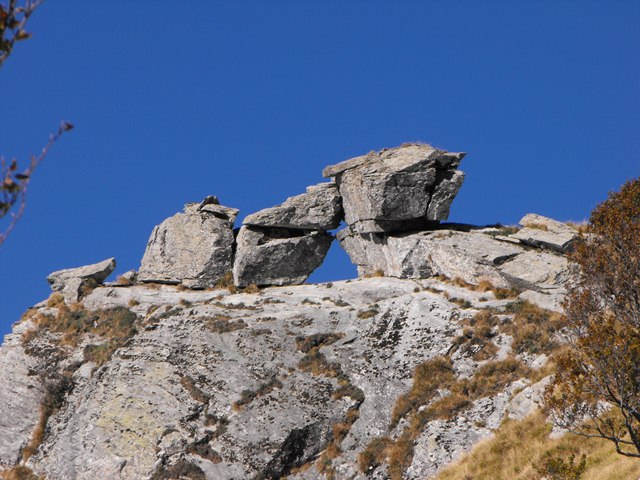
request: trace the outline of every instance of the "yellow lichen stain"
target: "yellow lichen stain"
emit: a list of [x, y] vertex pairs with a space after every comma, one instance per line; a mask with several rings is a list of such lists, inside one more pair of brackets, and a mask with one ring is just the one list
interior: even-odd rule
[[156, 458], [155, 449], [162, 432], [166, 430], [168, 422], [174, 419], [162, 418], [162, 412], [158, 410], [158, 405], [170, 406], [161, 410], [172, 410], [170, 405], [179, 403], [177, 399], [160, 385], [168, 383], [168, 379], [176, 374], [172, 366], [164, 363], [153, 364], [153, 365], [136, 375], [135, 382], [127, 383], [127, 377], [115, 382], [115, 387], [105, 392], [105, 399], [95, 426], [104, 432], [104, 436], [110, 440], [101, 446], [116, 455], [134, 460], [127, 462], [126, 470], [130, 467], [136, 470], [151, 468]]

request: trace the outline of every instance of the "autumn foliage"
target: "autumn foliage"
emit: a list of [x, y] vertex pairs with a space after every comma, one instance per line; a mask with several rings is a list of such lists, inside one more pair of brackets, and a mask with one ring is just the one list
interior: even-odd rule
[[550, 413], [557, 424], [581, 435], [604, 438], [614, 442], [617, 453], [633, 457], [640, 457], [640, 178], [626, 182], [618, 192], [611, 193], [606, 201], [598, 205], [593, 211], [585, 233], [570, 256], [576, 268], [575, 282], [570, 286], [565, 306], [569, 339], [569, 346], [557, 359], [557, 371], [554, 382], [546, 391], [546, 400]]

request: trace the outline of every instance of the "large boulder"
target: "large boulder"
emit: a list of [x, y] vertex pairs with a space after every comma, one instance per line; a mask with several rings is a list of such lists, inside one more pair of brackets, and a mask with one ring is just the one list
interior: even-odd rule
[[322, 262], [327, 253], [333, 239], [331, 235], [323, 231], [307, 231], [294, 229], [270, 228], [243, 226], [238, 233], [237, 240], [236, 256], [233, 268], [234, 283], [238, 286], [245, 287], [251, 284], [262, 285], [293, 285], [302, 283]]
[[331, 230], [338, 227], [342, 218], [342, 209], [341, 200], [336, 183], [327, 182], [308, 187], [306, 193], [289, 198], [282, 204], [259, 211], [246, 217], [242, 223], [246, 225], [264, 227], [274, 227], [309, 230]]
[[114, 258], [110, 258], [98, 263], [75, 268], [65, 269], [53, 272], [47, 277], [47, 279], [53, 291], [61, 293], [67, 303], [77, 302], [81, 297], [83, 289], [97, 286], [103, 282], [114, 270], [116, 266], [116, 262]]
[[232, 269], [234, 237], [233, 226], [239, 210], [219, 205], [216, 197], [208, 197], [202, 202], [185, 205], [184, 213], [179, 213], [167, 219], [153, 229], [138, 274], [138, 281], [177, 284], [181, 284], [189, 288], [202, 288], [211, 287]]
[[573, 244], [578, 236], [578, 231], [566, 224], [550, 218], [531, 213], [526, 215], [520, 220], [520, 224], [524, 227], [515, 234], [510, 235], [510, 239], [516, 239], [525, 244], [538, 247], [543, 247], [562, 252], [567, 252], [572, 249]]
[[342, 199], [346, 222], [356, 233], [372, 233], [413, 230], [428, 227], [448, 218], [450, 205], [462, 184], [465, 175], [457, 169], [465, 153], [449, 153], [424, 144], [412, 144], [391, 149], [387, 149], [351, 159], [324, 169], [323, 173], [324, 177], [335, 177]]

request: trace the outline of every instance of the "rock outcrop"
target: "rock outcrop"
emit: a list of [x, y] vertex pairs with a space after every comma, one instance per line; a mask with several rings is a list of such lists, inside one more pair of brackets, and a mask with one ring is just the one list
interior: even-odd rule
[[167, 219], [154, 228], [147, 245], [138, 274], [138, 281], [174, 284], [180, 284], [189, 288], [204, 288], [213, 286], [232, 268], [234, 239], [233, 226], [239, 210], [219, 205], [216, 197], [210, 196], [200, 203], [194, 203], [186, 205], [183, 213], [179, 213]]
[[[27, 442], [35, 452], [25, 464], [49, 480], [192, 478], [216, 480], [247, 479], [344, 479], [389, 478], [390, 463], [384, 458], [362, 465], [368, 447], [380, 439], [392, 442], [411, 432], [414, 437], [402, 478], [409, 480], [431, 478], [436, 472], [491, 433], [510, 412], [526, 413], [529, 403], [510, 398], [532, 382], [526, 378], [527, 365], [533, 367], [538, 356], [514, 350], [511, 326], [513, 314], [505, 313], [495, 317], [491, 345], [464, 340], [475, 315], [485, 309], [490, 312], [511, 311], [514, 299], [497, 299], [490, 291], [482, 292], [435, 279], [370, 278], [329, 284], [271, 288], [254, 293], [231, 294], [225, 290], [190, 291], [169, 285], [100, 286], [87, 295], [76, 309], [77, 318], [93, 319], [98, 312], [116, 312], [115, 322], [130, 309], [136, 317], [134, 335], [107, 357], [95, 357], [89, 353], [111, 341], [97, 334], [63, 340], [64, 331], [43, 328], [43, 317], [61, 320], [66, 313], [57, 306], [43, 306], [29, 312], [0, 349], [0, 373], [5, 383], [0, 396], [0, 438], [0, 466], [16, 465]], [[404, 395], [412, 389], [415, 368], [445, 355], [451, 363], [452, 381], [476, 378], [482, 383], [483, 365], [519, 362], [522, 372], [500, 379], [502, 387], [485, 387], [451, 415], [428, 420], [418, 432], [410, 428], [411, 417], [431, 405], [426, 399], [399, 418], [396, 413]], [[53, 394], [58, 406], [49, 412], [41, 444], [30, 440], [42, 417], [39, 405], [50, 404]], [[50, 379], [67, 378], [64, 390]]]
[[465, 175], [456, 169], [465, 153], [449, 153], [427, 145], [412, 144], [406, 146], [374, 152], [325, 168], [322, 174], [326, 177], [335, 177], [342, 199], [346, 222], [354, 233], [368, 233], [413, 230], [426, 227], [448, 218], [449, 208], [463, 181]]
[[53, 291], [62, 294], [66, 302], [70, 304], [78, 301], [85, 287], [91, 288], [101, 284], [114, 270], [116, 266], [116, 262], [114, 258], [110, 258], [95, 264], [74, 268], [59, 270], [50, 274], [47, 279]]
[[[236, 233], [233, 226], [239, 210], [221, 206], [213, 196], [162, 222], [153, 230], [138, 275], [130, 271], [115, 284], [101, 284], [116, 265], [113, 259], [95, 265], [51, 273], [52, 289], [65, 295], [66, 305], [56, 295], [28, 310], [0, 350], [0, 469], [21, 465], [50, 480], [130, 479], [265, 480], [285, 478], [303, 480], [427, 479], [496, 430], [505, 417], [523, 418], [539, 405], [545, 384], [540, 370], [562, 341], [558, 317], [569, 274], [565, 255], [577, 233], [560, 222], [529, 214], [522, 221], [523, 229], [442, 224], [465, 175], [457, 169], [464, 154], [445, 152], [426, 145], [410, 145], [361, 156], [324, 169], [336, 181], [317, 185], [279, 205], [249, 215]], [[358, 269], [360, 279], [318, 285], [300, 285], [323, 260], [334, 237], [329, 233], [344, 219], [348, 225], [336, 235]], [[240, 290], [220, 287], [230, 270]]]

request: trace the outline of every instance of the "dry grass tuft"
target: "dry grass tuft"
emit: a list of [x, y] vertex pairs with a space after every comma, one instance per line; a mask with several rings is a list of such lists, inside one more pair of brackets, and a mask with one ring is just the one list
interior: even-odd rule
[[233, 408], [236, 412], [240, 410], [257, 398], [268, 394], [275, 389], [280, 389], [284, 385], [275, 377], [262, 384], [255, 390], [242, 390], [240, 399], [233, 404]]
[[249, 285], [242, 290], [243, 293], [252, 294], [258, 293], [260, 292], [260, 288], [254, 283]]
[[4, 480], [41, 480], [41, 478], [32, 471], [29, 467], [22, 465], [18, 465], [6, 470], [0, 471], [0, 477]]
[[578, 462], [582, 455], [586, 455], [586, 468], [579, 480], [626, 480], [640, 478], [640, 462], [636, 459], [624, 457], [616, 454], [612, 444], [604, 440], [586, 438], [568, 434], [558, 439], [550, 439], [551, 426], [542, 413], [538, 412], [521, 421], [505, 420], [493, 437], [479, 444], [467, 455], [458, 462], [445, 469], [437, 476], [437, 480], [527, 480], [540, 478], [540, 468], [554, 460], [568, 463], [572, 454]]

